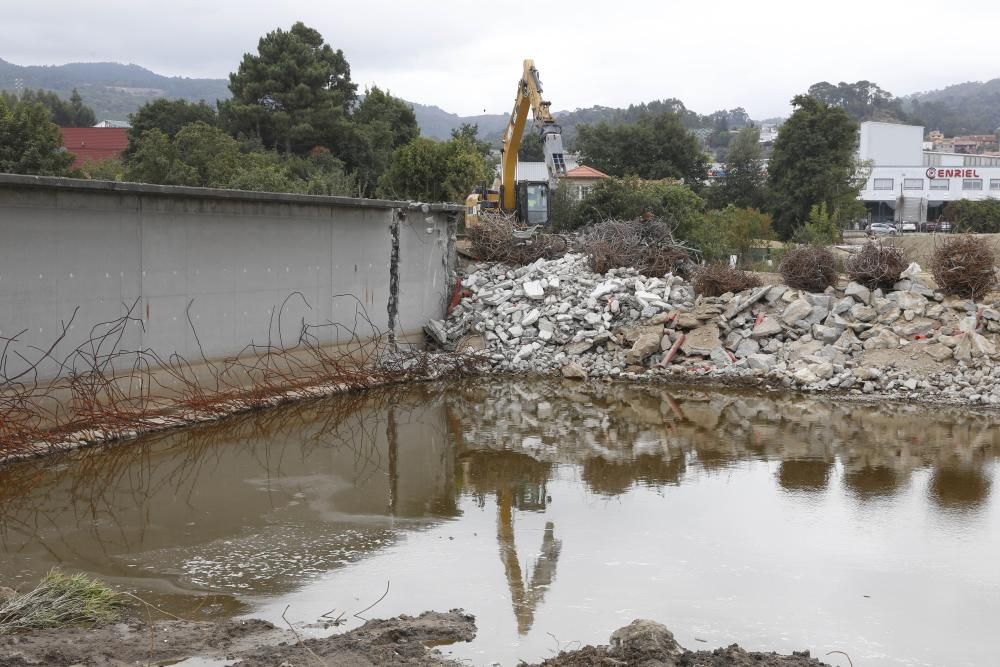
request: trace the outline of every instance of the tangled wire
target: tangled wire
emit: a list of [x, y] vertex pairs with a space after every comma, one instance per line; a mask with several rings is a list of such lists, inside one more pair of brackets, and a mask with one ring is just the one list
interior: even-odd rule
[[780, 265], [779, 270], [786, 285], [798, 289], [803, 289], [813, 292], [821, 292], [830, 286], [836, 283], [838, 276], [834, 257], [831, 251], [824, 247], [807, 245], [793, 248], [786, 253]]
[[996, 284], [993, 248], [985, 243], [979, 238], [969, 235], [949, 238], [936, 246], [932, 256], [931, 269], [936, 283], [944, 293], [961, 297], [975, 299], [989, 292]]
[[[46, 349], [28, 348], [35, 356], [29, 359], [19, 348], [24, 331], [0, 339], [0, 458], [32, 452], [68, 437], [113, 440], [185, 421], [175, 415], [219, 416], [271, 406], [330, 390], [351, 390], [414, 379], [427, 379], [476, 373], [485, 362], [470, 354], [433, 354], [395, 348], [388, 335], [372, 322], [360, 301], [350, 295], [341, 295], [356, 302], [353, 323], [298, 324], [297, 336], [286, 343], [282, 335], [281, 313], [289, 299], [298, 298], [310, 309], [302, 294], [294, 291], [274, 310], [265, 344], [251, 343], [232, 356], [216, 360], [207, 359], [198, 342], [199, 358], [191, 361], [176, 353], [165, 357], [150, 349], [129, 350], [123, 346], [127, 329], [144, 324], [135, 314], [137, 300], [121, 318], [93, 325], [86, 340], [68, 352], [55, 356], [71, 329], [77, 312], [61, 326], [62, 331]], [[194, 341], [199, 341], [188, 305], [188, 322]], [[56, 378], [46, 379], [54, 365]]]
[[739, 269], [733, 268], [724, 263], [711, 263], [693, 270], [692, 284], [697, 294], [704, 296], [716, 297], [729, 292], [737, 293], [749, 289], [761, 286], [761, 281], [756, 275]]
[[529, 264], [539, 259], [554, 259], [562, 256], [569, 250], [569, 244], [564, 236], [556, 234], [536, 232], [529, 234], [528, 228], [516, 220], [514, 214], [494, 209], [481, 212], [478, 224], [469, 227], [466, 232], [474, 253], [480, 259], [514, 265], [522, 265]]
[[604, 273], [613, 268], [631, 267], [648, 276], [662, 276], [668, 273], [673, 273], [686, 276], [690, 273], [697, 251], [674, 238], [673, 231], [670, 225], [662, 221], [637, 219], [632, 221], [609, 220], [586, 227], [580, 234], [577, 246], [587, 256], [591, 270], [597, 273]]
[[908, 263], [905, 253], [901, 248], [890, 245], [884, 245], [880, 242], [867, 242], [860, 251], [853, 254], [847, 259], [846, 268], [850, 279], [873, 289], [879, 287], [890, 287], [899, 280], [902, 272], [906, 267]]

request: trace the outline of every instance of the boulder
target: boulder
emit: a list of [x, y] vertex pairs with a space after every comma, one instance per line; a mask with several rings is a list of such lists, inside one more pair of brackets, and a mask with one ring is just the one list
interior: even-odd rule
[[783, 328], [777, 319], [769, 315], [764, 317], [762, 321], [753, 328], [751, 336], [754, 338], [761, 338], [773, 336], [782, 332]]
[[721, 346], [718, 327], [714, 325], [706, 325], [701, 327], [694, 329], [687, 334], [684, 341], [681, 345], [681, 350], [685, 355], [692, 356], [692, 355], [699, 356], [708, 357], [714, 349]]
[[890, 331], [883, 329], [876, 334], [870, 337], [864, 341], [863, 346], [865, 350], [891, 349], [895, 349], [899, 347], [899, 339]]
[[735, 351], [735, 355], [740, 358], [744, 358], [757, 353], [760, 351], [760, 345], [755, 339], [744, 339], [737, 347]]
[[643, 619], [636, 619], [626, 626], [615, 631], [610, 638], [610, 654], [628, 664], [647, 664], [654, 655], [656, 664], [665, 667], [672, 667], [677, 664], [684, 651], [675, 640], [673, 634], [663, 625], [654, 621]]
[[561, 367], [561, 373], [564, 378], [584, 380], [588, 379], [588, 375], [585, 369], [576, 362], [572, 362]]
[[660, 351], [661, 334], [657, 333], [643, 333], [635, 342], [632, 347], [626, 354], [626, 363], [640, 363], [655, 352]]
[[788, 305], [781, 314], [781, 320], [790, 326], [794, 326], [796, 322], [809, 316], [813, 311], [813, 307], [807, 299], [801, 297]]
[[530, 299], [539, 300], [544, 298], [544, 288], [541, 281], [526, 281], [522, 286], [526, 297]]
[[952, 349], [940, 343], [934, 343], [925, 347], [924, 352], [937, 362], [943, 362], [952, 357], [953, 353]]
[[870, 305], [871, 296], [871, 292], [869, 288], [857, 282], [850, 282], [845, 289], [845, 295], [852, 297], [859, 302], [866, 305]]
[[773, 367], [776, 361], [775, 355], [771, 354], [754, 354], [747, 357], [749, 368], [755, 370], [768, 371]]
[[878, 314], [876, 310], [869, 306], [860, 303], [854, 305], [849, 312], [851, 317], [860, 322], [870, 322], [876, 319]]

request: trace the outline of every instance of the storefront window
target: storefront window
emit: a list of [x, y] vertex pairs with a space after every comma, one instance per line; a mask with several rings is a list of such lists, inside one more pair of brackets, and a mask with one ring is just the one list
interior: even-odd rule
[[924, 186], [924, 182], [922, 178], [905, 178], [904, 181], [904, 189], [909, 190], [922, 190]]
[[894, 179], [890, 178], [875, 178], [873, 181], [873, 190], [894, 190]]
[[994, 191], [1000, 190], [1000, 178], [990, 178], [989, 190]]
[[930, 190], [946, 190], [950, 189], [950, 179], [931, 179]]
[[963, 179], [963, 190], [983, 190], [983, 179]]

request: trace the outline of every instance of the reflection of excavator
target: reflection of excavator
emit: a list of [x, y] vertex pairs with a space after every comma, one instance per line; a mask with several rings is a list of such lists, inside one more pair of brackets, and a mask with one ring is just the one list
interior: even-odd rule
[[[538, 72], [532, 60], [524, 60], [522, 77], [519, 82], [514, 108], [503, 136], [500, 172], [491, 190], [481, 186], [466, 199], [466, 226], [477, 225], [481, 209], [499, 208], [507, 212], [514, 212], [521, 222], [529, 225], [544, 224], [549, 220], [549, 191], [556, 189], [558, 178], [566, 173], [560, 126], [555, 121], [550, 111], [550, 102], [542, 100], [542, 88]], [[548, 173], [548, 183], [516, 182], [516, 171], [519, 149], [521, 144], [529, 110], [532, 112], [534, 129], [541, 136]]]

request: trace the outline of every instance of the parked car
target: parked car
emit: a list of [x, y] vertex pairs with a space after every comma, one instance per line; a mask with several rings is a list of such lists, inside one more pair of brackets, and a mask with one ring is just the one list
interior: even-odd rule
[[865, 231], [869, 236], [883, 236], [885, 235], [894, 236], [899, 233], [893, 225], [886, 223], [872, 223], [866, 226]]
[[921, 223], [921, 230], [925, 232], [949, 232], [951, 229], [951, 223], [944, 221], [939, 222], [931, 221], [929, 222]]
[[900, 231], [904, 233], [909, 232], [917, 232], [917, 225], [912, 222], [903, 222], [900, 227]]

